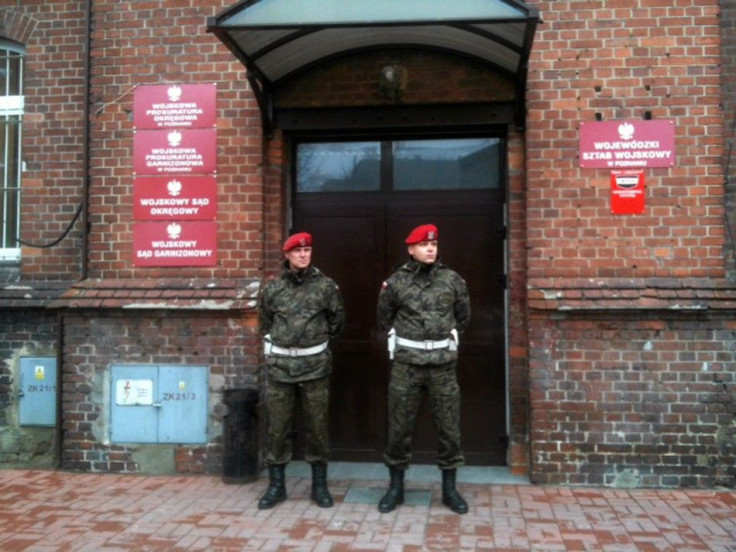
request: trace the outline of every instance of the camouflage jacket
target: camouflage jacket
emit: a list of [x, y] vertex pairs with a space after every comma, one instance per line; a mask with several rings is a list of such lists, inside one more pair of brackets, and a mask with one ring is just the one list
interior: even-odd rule
[[[268, 282], [261, 293], [259, 303], [259, 329], [264, 336], [269, 334], [273, 344], [282, 347], [292, 347], [305, 348], [315, 346], [337, 337], [342, 333], [345, 323], [345, 313], [342, 295], [336, 283], [313, 266], [297, 273], [290, 270], [285, 263], [281, 276]], [[332, 356], [329, 348], [320, 353], [301, 357], [292, 357], [272, 354], [267, 357], [268, 376], [278, 381], [297, 382], [320, 378], [331, 374]]]
[[[397, 336], [417, 341], [430, 340], [443, 340], [449, 337], [451, 330], [456, 329], [460, 334], [466, 329], [470, 321], [471, 312], [469, 295], [465, 281], [454, 271], [437, 262], [429, 266], [421, 264], [412, 259], [402, 265], [383, 284], [378, 300], [377, 317], [379, 326], [384, 330], [395, 329]], [[445, 349], [426, 351], [397, 345], [395, 355], [397, 361], [415, 364], [442, 364], [456, 360], [458, 352]]]

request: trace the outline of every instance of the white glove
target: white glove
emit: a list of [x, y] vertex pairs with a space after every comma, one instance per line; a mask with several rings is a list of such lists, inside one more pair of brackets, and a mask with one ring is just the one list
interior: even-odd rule
[[458, 350], [459, 342], [459, 335], [456, 329], [454, 329], [449, 333], [451, 333], [450, 338], [449, 350], [452, 351], [456, 351]]
[[391, 329], [388, 333], [388, 343], [387, 341], [388, 347], [389, 357], [392, 361], [394, 359], [394, 355], [396, 343], [396, 334], [395, 329], [391, 328]]

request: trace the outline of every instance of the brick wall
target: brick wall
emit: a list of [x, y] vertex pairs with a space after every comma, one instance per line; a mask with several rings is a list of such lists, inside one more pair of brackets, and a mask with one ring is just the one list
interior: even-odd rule
[[281, 245], [284, 237], [290, 229], [291, 222], [288, 217], [288, 202], [289, 194], [286, 182], [290, 173], [288, 164], [290, 157], [285, 140], [281, 131], [276, 130], [267, 142], [267, 147], [264, 158], [264, 193], [263, 198], [264, 224], [263, 245], [265, 252], [264, 266], [266, 274], [273, 276], [280, 272], [284, 257], [281, 251]]
[[443, 104], [459, 102], [477, 102], [510, 101], [516, 96], [513, 79], [479, 63], [442, 53], [413, 51], [398, 48], [362, 53], [356, 53], [347, 58], [329, 61], [302, 75], [293, 78], [281, 85], [276, 94], [275, 104], [280, 108], [318, 106], [323, 107], [366, 106], [393, 105], [396, 101], [394, 97], [381, 92], [380, 76], [382, 67], [391, 64], [399, 65], [405, 69], [407, 77], [401, 89], [400, 98], [401, 105], [432, 104]]
[[[212, 35], [206, 32], [206, 19], [232, 4], [226, 0], [194, 6], [183, 6], [177, 2], [129, 2], [92, 1], [90, 97], [90, 163], [87, 219], [89, 223], [88, 264], [84, 267], [83, 215], [60, 244], [48, 248], [24, 247], [22, 271], [25, 278], [74, 281], [87, 267], [91, 278], [154, 277], [180, 275], [180, 268], [134, 269], [132, 261], [132, 240], [133, 206], [132, 112], [135, 87], [143, 84], [217, 82], [217, 116], [218, 266], [186, 271], [196, 277], [257, 277], [263, 266], [262, 238], [263, 232], [262, 162], [263, 150], [259, 110], [246, 82], [244, 66]], [[23, 241], [39, 245], [49, 244], [64, 233], [87, 194], [84, 161], [85, 112], [86, 2], [68, 0], [50, 3], [31, 1], [0, 9], [0, 34], [27, 47], [23, 156], [27, 169], [23, 176]]]
[[[734, 472], [733, 330], [728, 313], [732, 292], [726, 281], [723, 167], [724, 131], [720, 101], [720, 34], [718, 1], [670, 2], [536, 1], [544, 21], [536, 37], [529, 72], [526, 156], [526, 219], [529, 380], [531, 416], [531, 471], [534, 482], [621, 486], [686, 486], [735, 485]], [[578, 167], [578, 134], [580, 121], [636, 119], [647, 117], [674, 121], [677, 162], [671, 169], [645, 169], [646, 211], [637, 217], [610, 214], [609, 170]]]
[[609, 315], [567, 316], [553, 327], [544, 319], [530, 319], [530, 368], [532, 407], [532, 480], [537, 483], [556, 483], [629, 487], [736, 486], [736, 417], [735, 378], [732, 368], [736, 359], [736, 324], [728, 317], [666, 317], [632, 314], [624, 319]]
[[721, 43], [722, 83], [722, 94], [724, 117], [724, 167], [726, 182], [725, 190], [726, 198], [726, 248], [724, 254], [729, 280], [736, 281], [736, 151], [734, 151], [734, 123], [736, 119], [736, 3], [732, 0], [720, 0], [721, 16], [720, 20], [722, 35]]
[[[509, 130], [509, 342], [512, 469], [521, 473], [531, 460], [534, 481], [580, 484], [733, 485], [733, 404], [733, 384], [725, 367], [732, 358], [726, 277], [734, 265], [723, 215], [733, 190], [723, 186], [727, 134], [720, 103], [731, 113], [730, 1], [718, 0], [632, 1], [530, 1], [542, 15], [529, 67], [526, 133]], [[205, 32], [205, 20], [235, 2], [223, 0], [204, 6], [165, 0], [135, 3], [101, 0], [93, 2], [88, 273], [91, 279], [256, 278], [274, 270], [287, 220], [289, 144], [279, 132], [263, 141], [259, 111], [245, 79], [245, 69], [219, 41]], [[132, 97], [138, 84], [217, 82], [218, 265], [212, 269], [136, 268], [132, 267]], [[68, 315], [64, 350], [66, 467], [93, 470], [136, 471], [141, 449], [104, 445], [103, 378], [110, 363], [126, 361], [208, 364], [213, 367], [215, 394], [225, 386], [255, 383], [257, 345], [252, 314], [137, 314], [89, 310]], [[84, 2], [29, 0], [0, 10], [0, 33], [25, 45], [28, 53], [25, 131], [24, 240], [45, 243], [61, 235], [83, 197]], [[611, 216], [608, 171], [578, 168], [578, 130], [580, 121], [638, 119], [646, 115], [675, 122], [677, 164], [673, 168], [646, 170], [647, 206], [644, 216]], [[424, 86], [406, 90], [404, 100], [417, 102], [507, 99], [504, 81], [473, 70], [473, 63], [448, 65], [440, 56], [402, 57]], [[49, 249], [23, 248], [23, 274], [28, 278], [74, 281], [83, 271], [81, 224], [59, 245]], [[330, 79], [296, 82], [278, 98], [284, 105], [307, 104], [323, 93], [317, 84], [344, 82], [375, 91], [375, 71], [357, 71], [354, 65], [336, 62], [319, 70]], [[217, 443], [171, 450], [179, 472], [213, 471], [219, 451]], [[695, 305], [700, 294], [723, 295], [717, 315]], [[355, 96], [348, 86], [328, 98], [333, 106]], [[620, 297], [627, 297], [626, 315], [605, 315]], [[386, 99], [371, 93], [360, 99], [363, 105], [385, 105]], [[373, 54], [362, 56], [360, 69], [382, 62]], [[537, 415], [544, 408], [554, 413], [554, 428]], [[667, 424], [661, 441], [653, 444], [648, 434]], [[680, 306], [683, 293], [694, 306], [688, 316]], [[721, 52], [725, 55], [724, 93], [721, 97]], [[642, 409], [656, 404], [668, 407], [653, 413]], [[680, 403], [697, 417], [680, 412]], [[217, 411], [210, 419], [217, 430]]]
[[[725, 275], [723, 258], [724, 224], [722, 156], [724, 144], [720, 93], [718, 0], [659, 2], [537, 1], [543, 21], [535, 38], [528, 79], [527, 202], [528, 278], [692, 277], [721, 278]], [[578, 164], [578, 129], [581, 121], [594, 121], [599, 113], [603, 120], [642, 119], [648, 111], [653, 119], [674, 120], [677, 162], [673, 168], [646, 170], [646, 213], [638, 216], [611, 216], [610, 211], [610, 172], [604, 169], [579, 169]]]
[[[43, 245], [59, 237], [72, 220], [80, 202], [88, 198], [88, 210], [63, 241], [52, 248], [23, 247], [22, 271], [23, 280], [63, 280], [71, 285], [82, 276], [89, 277], [75, 293], [118, 300], [132, 297], [125, 282], [154, 282], [145, 294], [158, 305], [197, 302], [189, 281], [212, 278], [211, 289], [223, 287], [219, 284], [260, 277], [263, 266], [264, 205], [262, 185], [263, 145], [259, 112], [245, 80], [245, 69], [217, 39], [206, 32], [206, 19], [232, 2], [192, 6], [174, 2], [120, 2], [108, 0], [91, 2], [90, 143], [89, 192], [84, 169], [86, 25], [86, 2], [67, 1], [41, 2], [31, 0], [0, 8], [0, 35], [24, 45], [27, 53], [23, 156], [28, 168], [23, 175], [23, 240]], [[132, 259], [133, 196], [133, 100], [135, 87], [144, 84], [217, 82], [217, 124], [218, 266], [211, 268], [134, 269]], [[196, 313], [177, 323], [178, 335], [157, 335], [157, 324], [118, 313], [93, 315], [88, 311], [77, 311], [65, 319], [64, 404], [64, 465], [71, 469], [133, 471], [146, 460], [139, 452], [107, 446], [100, 437], [106, 418], [102, 377], [110, 364], [131, 361], [205, 364], [211, 367], [212, 404], [217, 407], [221, 391], [228, 386], [258, 386], [258, 361], [253, 312], [234, 306], [232, 312], [218, 311], [203, 323]], [[213, 411], [211, 424], [215, 441], [206, 447], [185, 447], [176, 453], [176, 470], [186, 472], [219, 470], [219, 424]], [[18, 324], [33, 324], [33, 313], [22, 310], [11, 313]], [[141, 326], [151, 332], [138, 338], [147, 347], [143, 350], [129, 339]], [[83, 223], [88, 222], [88, 258], [84, 260]], [[170, 320], [164, 307], [158, 315], [164, 328]], [[176, 290], [156, 289], [156, 282], [164, 287], [176, 280]], [[231, 302], [212, 296], [219, 309]], [[3, 340], [14, 333], [4, 326]], [[21, 351], [25, 344], [12, 341]], [[100, 281], [104, 291], [93, 288]]]
[[508, 240], [508, 356], [509, 370], [508, 393], [510, 420], [510, 452], [508, 456], [511, 469], [514, 473], [527, 474], [529, 470], [529, 397], [527, 315], [525, 198], [526, 188], [524, 167], [525, 157], [524, 149], [525, 145], [523, 133], [510, 133], [508, 145], [508, 207], [509, 211]]
[[[98, 472], [152, 472], [171, 461], [177, 473], [220, 473], [221, 465], [222, 393], [224, 389], [245, 388], [260, 388], [258, 365], [256, 329], [250, 320], [226, 314], [164, 314], [141, 313], [135, 316], [112, 312], [108, 315], [97, 312], [71, 314], [65, 323], [63, 385], [63, 447], [62, 468]], [[211, 442], [201, 446], [155, 445], [156, 454], [149, 457], [150, 447], [145, 445], [118, 445], [109, 443], [109, 418], [111, 395], [109, 373], [111, 364], [140, 364], [207, 365], [209, 369], [209, 397], [208, 433]]]
[[263, 267], [262, 241], [263, 227], [262, 163], [263, 151], [260, 116], [254, 97], [249, 93], [244, 68], [214, 36], [206, 32], [206, 18], [233, 4], [225, 0], [196, 4], [176, 2], [122, 2], [110, 1], [94, 1], [92, 55], [95, 60], [91, 83], [92, 107], [92, 184], [90, 192], [90, 235], [89, 276], [98, 278], [181, 276], [181, 268], [133, 268], [131, 254], [132, 233], [133, 215], [133, 129], [132, 112], [135, 86], [148, 84], [217, 82], [217, 121], [218, 265], [213, 268], [185, 269], [186, 274], [201, 277], [257, 277]]

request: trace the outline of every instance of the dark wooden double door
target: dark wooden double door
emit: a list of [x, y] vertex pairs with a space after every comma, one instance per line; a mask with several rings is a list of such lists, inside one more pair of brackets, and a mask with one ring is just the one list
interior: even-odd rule
[[[293, 200], [294, 229], [312, 232], [315, 240], [313, 263], [338, 282], [345, 299], [347, 323], [344, 335], [333, 344], [334, 362], [331, 391], [330, 430], [333, 460], [380, 462], [385, 444], [387, 424], [387, 392], [390, 370], [384, 333], [377, 328], [375, 310], [381, 284], [397, 265], [408, 258], [404, 239], [411, 229], [419, 224], [432, 223], [439, 227], [440, 260], [466, 278], [471, 297], [472, 319], [469, 329], [461, 338], [458, 374], [462, 397], [462, 441], [467, 463], [477, 465], [506, 465], [506, 413], [503, 198], [499, 188], [479, 190], [446, 190], [354, 192], [295, 193]], [[436, 436], [427, 404], [424, 400], [414, 439], [414, 463], [432, 463], [436, 460]]]

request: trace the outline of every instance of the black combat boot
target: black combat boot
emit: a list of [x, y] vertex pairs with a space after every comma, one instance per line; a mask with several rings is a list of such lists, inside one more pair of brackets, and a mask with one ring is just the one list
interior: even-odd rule
[[456, 469], [447, 469], [442, 471], [442, 503], [447, 506], [454, 512], [458, 514], [464, 514], [468, 512], [468, 506], [466, 502], [458, 492], [455, 487], [456, 483]]
[[311, 464], [312, 472], [312, 483], [311, 498], [319, 507], [326, 508], [332, 507], [334, 503], [333, 498], [330, 493], [327, 486], [327, 464], [323, 462], [316, 462]]
[[269, 509], [286, 499], [285, 478], [285, 465], [272, 465], [268, 467], [269, 477], [269, 486], [266, 491], [259, 501], [258, 506], [259, 509]]
[[390, 483], [389, 488], [379, 502], [378, 508], [379, 512], [384, 513], [390, 512], [394, 510], [396, 506], [404, 502], [404, 471], [390, 466]]

